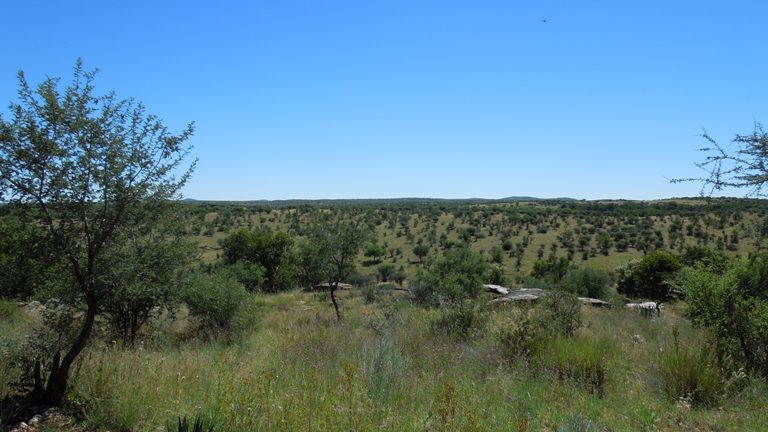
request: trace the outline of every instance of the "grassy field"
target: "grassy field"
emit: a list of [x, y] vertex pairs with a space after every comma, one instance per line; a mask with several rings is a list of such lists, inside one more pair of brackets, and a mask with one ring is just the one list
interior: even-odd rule
[[[703, 337], [674, 309], [653, 321], [626, 310], [582, 309], [583, 325], [572, 338], [551, 340], [530, 358], [508, 358], [498, 339], [498, 331], [519, 313], [514, 307], [482, 308], [485, 323], [469, 340], [455, 339], [434, 329], [441, 310], [419, 308], [398, 297], [399, 293], [382, 294], [369, 303], [359, 290], [342, 293], [345, 321], [338, 323], [325, 295], [295, 291], [271, 296], [255, 295], [259, 323], [231, 344], [184, 339], [183, 332], [169, 333], [162, 343], [128, 350], [94, 343], [78, 365], [67, 407], [95, 430], [160, 431], [166, 422], [182, 415], [201, 415], [222, 431], [289, 430], [392, 430], [601, 431], [768, 430], [766, 382], [745, 381], [709, 408], [695, 408], [684, 400], [673, 400], [663, 393], [656, 368], [661, 351], [668, 348], [676, 330], [686, 346], [697, 346]], [[561, 374], [568, 367], [602, 370], [598, 390], [578, 374]]]

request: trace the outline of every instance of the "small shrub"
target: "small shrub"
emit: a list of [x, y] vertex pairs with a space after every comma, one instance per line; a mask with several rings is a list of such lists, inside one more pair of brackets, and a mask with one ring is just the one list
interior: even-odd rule
[[376, 302], [380, 297], [379, 288], [375, 286], [367, 286], [362, 288], [362, 293], [365, 304], [371, 304]]
[[365, 344], [361, 353], [359, 361], [360, 365], [359, 369], [361, 375], [365, 381], [369, 397], [374, 401], [385, 402], [388, 398], [398, 383], [410, 368], [410, 361], [395, 344], [391, 332], [386, 332], [377, 339], [375, 344]]
[[608, 345], [604, 342], [595, 342], [588, 340], [568, 338], [560, 336], [549, 341], [539, 357], [540, 366], [544, 371], [552, 374], [560, 380], [574, 383], [601, 397], [605, 395], [606, 385], [609, 375], [608, 360]]
[[652, 367], [652, 381], [663, 395], [674, 401], [682, 400], [696, 407], [710, 407], [716, 405], [727, 389], [729, 385], [716, 365], [716, 358], [711, 351], [703, 347], [684, 346], [679, 341], [677, 329], [673, 330], [673, 343], [662, 348]]
[[485, 316], [480, 312], [479, 307], [474, 301], [467, 300], [450, 303], [435, 322], [433, 327], [436, 332], [442, 332], [452, 337], [466, 340], [471, 338], [483, 328], [485, 327], [486, 321]]
[[543, 340], [542, 332], [537, 328], [525, 309], [514, 307], [516, 308], [510, 308], [497, 315], [492, 325], [491, 332], [501, 349], [502, 355], [505, 360], [512, 363], [519, 359], [527, 360], [538, 354]]
[[410, 284], [409, 288], [413, 301], [418, 304], [424, 306], [435, 306], [438, 302], [438, 297], [426, 272], [420, 269], [416, 275], [409, 280]]
[[504, 266], [500, 263], [495, 263], [490, 266], [488, 273], [486, 277], [485, 282], [492, 284], [503, 286], [509, 285], [509, 281], [506, 275]]
[[367, 287], [373, 285], [376, 280], [371, 276], [360, 273], [355, 272], [350, 275], [347, 279], [348, 283], [356, 287]]
[[571, 336], [581, 325], [581, 304], [575, 295], [561, 291], [556, 290], [550, 295], [543, 298], [540, 305], [537, 309], [536, 323], [550, 332], [555, 335]]
[[0, 320], [11, 320], [19, 315], [19, 310], [17, 304], [13, 301], [0, 299]]

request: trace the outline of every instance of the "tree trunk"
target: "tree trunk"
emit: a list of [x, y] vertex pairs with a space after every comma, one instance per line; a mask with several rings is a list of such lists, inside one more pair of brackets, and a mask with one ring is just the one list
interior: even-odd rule
[[337, 318], [337, 321], [342, 321], [342, 318], [337, 300], [335, 296], [335, 292], [337, 288], [338, 284], [338, 282], [336, 282], [330, 285], [330, 291], [332, 302], [334, 306]]
[[70, 368], [84, 347], [91, 334], [97, 311], [97, 303], [94, 296], [89, 294], [87, 297], [87, 309], [85, 318], [81, 330], [72, 346], [60, 362], [58, 353], [53, 360], [46, 388], [42, 396], [42, 402], [49, 406], [60, 406], [67, 389]]

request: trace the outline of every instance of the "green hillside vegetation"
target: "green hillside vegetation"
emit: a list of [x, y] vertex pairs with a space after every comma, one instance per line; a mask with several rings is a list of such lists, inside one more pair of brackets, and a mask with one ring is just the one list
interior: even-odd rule
[[[221, 254], [220, 242], [230, 233], [241, 228], [256, 230], [264, 228], [301, 238], [305, 229], [323, 218], [358, 220], [370, 227], [386, 251], [381, 262], [401, 267], [411, 277], [423, 263], [413, 250], [418, 245], [428, 246], [427, 261], [455, 244], [468, 243], [473, 250], [487, 256], [496, 246], [503, 249], [503, 267], [508, 280], [519, 285], [530, 273], [536, 260], [552, 255], [565, 257], [576, 265], [610, 271], [653, 250], [683, 251], [686, 246], [700, 245], [722, 250], [731, 255], [745, 255], [757, 249], [760, 233], [755, 224], [768, 209], [768, 203], [758, 200], [730, 199], [682, 199], [651, 202], [618, 201], [614, 202], [547, 201], [490, 203], [476, 204], [465, 201], [415, 202], [392, 200], [370, 203], [365, 201], [319, 202], [295, 207], [282, 202], [253, 205], [242, 203], [197, 203], [183, 205], [187, 223], [187, 233], [199, 244], [202, 260], [209, 263], [217, 261]], [[362, 275], [375, 277], [376, 271], [361, 251], [359, 261]]]

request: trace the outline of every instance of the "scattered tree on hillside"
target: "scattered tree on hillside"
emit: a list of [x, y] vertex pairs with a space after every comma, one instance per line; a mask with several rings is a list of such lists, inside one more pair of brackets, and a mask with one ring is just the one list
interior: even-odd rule
[[178, 197], [178, 193], [189, 177], [193, 167], [183, 168], [181, 164], [191, 148], [185, 143], [194, 131], [191, 124], [179, 134], [172, 134], [157, 117], [147, 114], [143, 105], [132, 100], [120, 100], [112, 93], [95, 96], [93, 84], [95, 73], [86, 71], [78, 59], [72, 83], [60, 90], [58, 78], [48, 78], [33, 90], [23, 73], [19, 73], [19, 101], [10, 105], [11, 120], [0, 119], [0, 200], [17, 204], [26, 217], [32, 218], [44, 228], [46, 246], [67, 264], [57, 281], [58, 298], [85, 307], [80, 328], [71, 345], [62, 352], [58, 351], [48, 360], [47, 383], [34, 396], [40, 401], [50, 405], [59, 405], [67, 391], [70, 369], [90, 338], [97, 313], [115, 291], [108, 282], [112, 264], [110, 258], [136, 227], [150, 227], [157, 222], [167, 201]]
[[388, 282], [391, 278], [395, 276], [396, 272], [395, 265], [390, 263], [385, 263], [378, 266], [377, 271], [377, 275], [381, 282]]
[[371, 258], [371, 259], [374, 264], [380, 262], [380, 258], [386, 255], [386, 247], [376, 242], [373, 242], [368, 244], [365, 248], [364, 256]]
[[421, 243], [420, 243], [413, 247], [413, 252], [419, 259], [419, 263], [423, 263], [424, 256], [425, 258], [429, 252], [430, 249], [428, 245]]
[[332, 222], [326, 222], [316, 225], [310, 235], [310, 241], [315, 243], [322, 264], [318, 267], [325, 279], [329, 284], [331, 298], [338, 321], [342, 320], [336, 293], [339, 283], [347, 281], [355, 268], [355, 260], [360, 249], [371, 235], [367, 227], [356, 222], [345, 220], [337, 220]]

